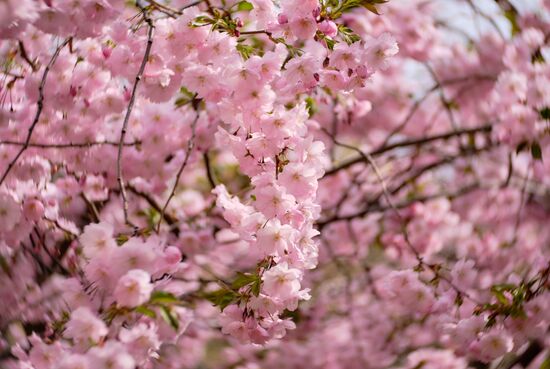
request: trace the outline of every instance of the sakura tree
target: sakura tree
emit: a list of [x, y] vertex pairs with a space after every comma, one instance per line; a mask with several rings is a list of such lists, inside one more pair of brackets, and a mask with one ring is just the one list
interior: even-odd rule
[[550, 357], [550, 1], [475, 0], [136, 0], [0, 0], [0, 367], [8, 369], [355, 369], [549, 369]]

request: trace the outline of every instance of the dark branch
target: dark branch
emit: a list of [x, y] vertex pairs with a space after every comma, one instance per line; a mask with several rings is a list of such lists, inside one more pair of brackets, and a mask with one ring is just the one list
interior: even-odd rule
[[61, 51], [69, 42], [72, 38], [67, 38], [62, 44], [57, 47], [43, 73], [39, 87], [39, 95], [37, 103], [37, 110], [35, 116], [31, 125], [28, 130], [27, 136], [25, 140], [24, 144], [16, 155], [14, 159], [9, 163], [7, 168], [0, 179], [0, 185], [4, 182], [6, 178], [18, 160], [28, 147], [34, 130], [40, 118], [41, 114], [43, 110], [44, 102], [44, 88], [46, 84], [48, 74], [58, 57]]
[[137, 94], [137, 90], [139, 83], [141, 80], [147, 63], [149, 58], [153, 42], [154, 25], [152, 20], [147, 13], [147, 10], [142, 7], [139, 7], [142, 9], [144, 20], [148, 24], [147, 43], [140, 67], [135, 79], [130, 99], [122, 127], [118, 146], [117, 163], [117, 179], [122, 199], [124, 216], [126, 224], [134, 228], [136, 227], [130, 222], [128, 215], [128, 204], [122, 170], [122, 157], [124, 140], [127, 130], [128, 124]]
[[[369, 153], [372, 156], [376, 156], [401, 147], [418, 146], [427, 143], [439, 140], [444, 140], [463, 135], [479, 133], [480, 132], [490, 132], [493, 126], [489, 124], [474, 128], [463, 129], [442, 134], [426, 137], [415, 139], [407, 140], [384, 146]], [[327, 171], [323, 177], [327, 177], [335, 174], [341, 170], [346, 169], [358, 163], [364, 162], [364, 158], [359, 154], [357, 157], [350, 159], [339, 165]]]

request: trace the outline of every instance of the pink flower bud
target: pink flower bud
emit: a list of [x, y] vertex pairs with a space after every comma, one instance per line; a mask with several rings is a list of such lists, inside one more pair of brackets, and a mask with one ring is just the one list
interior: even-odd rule
[[367, 67], [368, 66], [363, 65], [359, 65], [356, 69], [356, 73], [358, 77], [365, 79], [369, 78], [373, 73], [374, 72]]
[[320, 7], [316, 7], [312, 12], [313, 17], [316, 19], [320, 16], [321, 11]]
[[279, 14], [277, 20], [278, 18], [278, 23], [280, 24], [284, 24], [288, 23], [288, 18], [287, 16], [283, 14]]
[[330, 37], [333, 37], [337, 35], [338, 29], [336, 24], [332, 21], [328, 20], [321, 21], [323, 22], [318, 23], [318, 28], [321, 32]]
[[129, 101], [131, 97], [131, 91], [127, 88], [125, 86], [123, 95], [126, 101]]
[[102, 53], [105, 58], [106, 59], [107, 59], [111, 56], [112, 52], [112, 48], [106, 45], [105, 44], [102, 48]]

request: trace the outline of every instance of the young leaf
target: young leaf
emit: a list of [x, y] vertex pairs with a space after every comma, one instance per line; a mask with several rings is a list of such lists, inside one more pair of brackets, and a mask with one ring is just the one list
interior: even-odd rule
[[259, 277], [252, 285], [251, 290], [252, 294], [257, 297], [259, 296], [261, 287], [261, 280]]
[[239, 2], [237, 7], [238, 11], [250, 11], [254, 9], [253, 4], [247, 1], [243, 1]]
[[169, 308], [165, 306], [161, 306], [160, 309], [160, 313], [162, 317], [166, 322], [168, 324], [175, 330], [177, 331], [179, 328], [179, 323], [178, 319]]
[[350, 45], [358, 41], [360, 41], [360, 37], [356, 34], [350, 28], [343, 25], [338, 25], [338, 36], [345, 42], [349, 45]]
[[229, 305], [237, 301], [240, 295], [231, 290], [225, 289], [221, 289], [216, 291], [205, 294], [205, 298], [211, 302], [212, 302], [214, 306], [219, 306], [222, 311]]
[[259, 279], [258, 275], [253, 274], [245, 273], [238, 272], [236, 278], [233, 282], [231, 286], [233, 289], [237, 290], [245, 286], [253, 283]]
[[174, 295], [171, 293], [164, 291], [154, 291], [151, 296], [150, 301], [150, 303], [155, 304], [170, 304], [179, 302], [178, 298]]
[[250, 56], [255, 54], [256, 50], [253, 46], [247, 45], [242, 43], [238, 43], [236, 46], [237, 51], [240, 53], [241, 57], [245, 60], [246, 60], [251, 57]]
[[308, 97], [305, 99], [307, 111], [310, 118], [317, 112], [316, 103], [314, 99], [310, 97]]
[[135, 312], [148, 316], [152, 318], [156, 318], [156, 314], [154, 310], [148, 308], [142, 305], [135, 308]]

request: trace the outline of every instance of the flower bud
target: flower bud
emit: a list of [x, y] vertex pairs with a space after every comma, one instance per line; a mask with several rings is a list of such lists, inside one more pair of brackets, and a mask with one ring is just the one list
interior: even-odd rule
[[336, 36], [338, 32], [338, 30], [337, 26], [333, 21], [329, 20], [325, 20], [319, 23], [318, 24], [318, 29], [327, 36], [332, 37]]
[[279, 14], [277, 20], [278, 18], [278, 23], [280, 24], [284, 24], [288, 23], [288, 18], [287, 16], [283, 14]]

